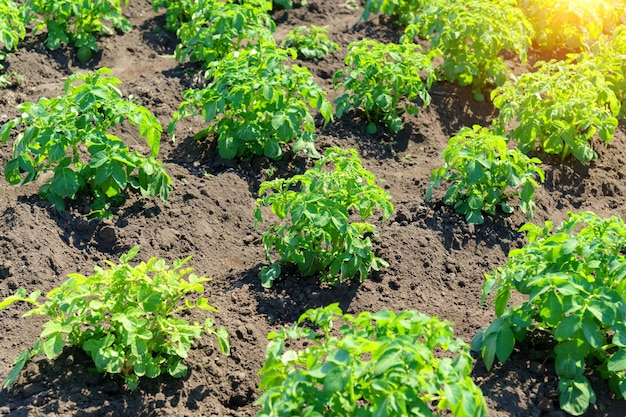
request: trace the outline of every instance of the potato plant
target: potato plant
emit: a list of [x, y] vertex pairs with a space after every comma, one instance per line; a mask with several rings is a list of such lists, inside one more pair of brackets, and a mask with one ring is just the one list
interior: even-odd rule
[[385, 44], [367, 38], [349, 44], [347, 55], [345, 59], [346, 67], [336, 72], [333, 79], [336, 89], [342, 89], [346, 92], [335, 100], [337, 117], [339, 118], [351, 108], [363, 110], [368, 121], [367, 131], [372, 134], [377, 131], [377, 123], [382, 122], [393, 133], [400, 131], [403, 124], [401, 116], [404, 112], [414, 115], [418, 113], [419, 105], [426, 106], [432, 101], [428, 91], [435, 79], [435, 74], [430, 57], [421, 53], [418, 45], [410, 43], [396, 44], [391, 43]]
[[311, 112], [314, 108], [320, 113], [325, 123], [332, 119], [332, 107], [326, 98], [326, 94], [314, 80], [308, 69], [287, 63], [289, 59], [295, 59], [295, 50], [277, 48], [272, 42], [252, 48], [233, 52], [222, 59], [211, 63], [206, 74], [209, 83], [204, 89], [190, 89], [184, 92], [184, 99], [168, 128], [168, 132], [173, 136], [178, 120], [201, 113], [209, 126], [194, 136], [199, 139], [215, 132], [220, 156], [229, 159], [240, 156], [263, 155], [272, 159], [280, 159], [283, 153], [282, 147], [291, 142], [294, 153], [304, 150], [310, 155], [317, 156], [314, 144], [315, 121]]
[[14, 84], [12, 74], [3, 73], [4, 67], [1, 62], [5, 61], [7, 52], [17, 50], [18, 43], [25, 38], [26, 32], [25, 25], [18, 7], [15, 3], [9, 0], [0, 0], [0, 89]]
[[462, 128], [457, 135], [451, 138], [441, 155], [444, 159], [444, 165], [434, 170], [425, 197], [427, 201], [431, 200], [433, 189], [438, 187], [443, 182], [449, 182], [449, 187], [443, 199], [444, 204], [453, 206], [456, 212], [465, 216], [466, 222], [480, 224], [484, 222], [483, 212], [494, 216], [498, 207], [505, 213], [510, 213], [514, 210], [507, 202], [512, 197], [519, 197], [521, 210], [531, 218], [535, 207], [533, 199], [535, 191], [539, 186], [537, 176], [542, 183], [544, 179], [544, 171], [537, 165], [542, 162], [537, 158], [530, 158], [517, 149], [507, 149], [507, 138], [480, 126]]
[[540, 0], [520, 0], [518, 5], [527, 16], [535, 30], [534, 43], [539, 47], [547, 51], [553, 51], [560, 48], [566, 48], [572, 50], [584, 49], [585, 45], [598, 38], [604, 33], [609, 34], [618, 25], [626, 7], [626, 3], [622, 0], [596, 0], [592, 1], [584, 0], [552, 1]]
[[190, 21], [192, 15], [196, 8], [197, 0], [152, 0], [152, 9], [156, 12], [163, 8], [166, 9], [166, 29], [171, 32], [175, 33], [182, 25]]
[[179, 42], [175, 51], [175, 58], [180, 61], [200, 62], [208, 66], [211, 62], [224, 59], [229, 52], [251, 47], [258, 44], [275, 42], [273, 36], [275, 25], [268, 12], [271, 10], [272, 4], [270, 0], [246, 0], [239, 2], [235, 0], [199, 0], [194, 2], [189, 21], [184, 21], [176, 32]]
[[[37, 33], [45, 27], [47, 31], [46, 46], [52, 50], [57, 49], [63, 44], [68, 44], [78, 48], [77, 56], [80, 61], [88, 61], [92, 56], [92, 52], [98, 51], [97, 36], [103, 34], [110, 35], [115, 32], [103, 22], [110, 21], [113, 28], [127, 33], [132, 29], [129, 21], [122, 16], [122, 0], [97, 0], [93, 1], [71, 0], [57, 0], [53, 1], [39, 0], [27, 0], [22, 5], [26, 18], [27, 24], [35, 18], [33, 33]], [[128, 5], [128, 0], [124, 0], [124, 4]]]
[[[329, 148], [310, 171], [286, 179], [280, 178], [261, 183], [255, 213], [257, 228], [263, 221], [262, 206], [269, 206], [279, 221], [270, 225], [261, 235], [269, 265], [261, 269], [260, 278], [264, 287], [270, 287], [281, 274], [281, 265], [294, 263], [303, 277], [321, 273], [320, 281], [335, 284], [352, 278], [358, 274], [361, 281], [366, 279], [370, 271], [387, 265], [386, 261], [374, 255], [370, 235], [377, 233], [374, 225], [366, 221], [377, 211], [381, 212], [383, 221], [391, 216], [393, 209], [389, 194], [376, 185], [374, 175], [363, 167], [355, 149]], [[276, 251], [280, 257], [272, 262], [272, 251]], [[355, 215], [359, 221], [352, 220]]]
[[483, 89], [489, 85], [502, 85], [510, 75], [501, 53], [505, 51], [514, 53], [522, 63], [526, 62], [533, 32], [531, 25], [513, 0], [432, 0], [424, 1], [423, 8], [413, 22], [405, 28], [404, 40], [412, 41], [417, 37], [426, 38], [430, 43], [430, 52], [443, 58], [443, 64], [438, 68], [446, 81], [457, 82], [463, 86], [471, 86], [475, 99], [484, 100]]
[[[513, 351], [515, 343], [523, 341], [528, 331], [535, 330], [551, 335], [556, 343], [554, 350], [554, 365], [559, 378], [560, 404], [563, 410], [574, 415], [584, 414], [590, 403], [595, 403], [595, 394], [587, 376], [588, 369], [592, 367], [609, 382], [611, 389], [620, 396], [626, 396], [626, 325], [623, 319], [626, 315], [626, 226], [620, 217], [601, 218], [589, 211], [576, 214], [569, 213], [567, 219], [556, 227], [549, 221], [542, 226], [527, 223], [520, 230], [526, 232], [529, 243], [520, 249], [511, 250], [507, 265], [486, 276], [483, 292], [483, 301], [495, 289], [493, 300], [497, 317], [489, 326], [478, 333], [472, 342], [472, 349], [481, 353], [488, 369], [496, 359], [506, 361]], [[515, 291], [528, 296], [527, 301], [512, 307], [508, 306], [511, 294]]]
[[[445, 410], [455, 417], [483, 417], [487, 415], [487, 407], [481, 391], [470, 378], [473, 361], [467, 344], [454, 337], [451, 323], [409, 309], [396, 313], [386, 309], [375, 313], [363, 312], [355, 316], [343, 314], [337, 303], [325, 307], [306, 311], [291, 328], [269, 333], [265, 364], [260, 372], [262, 377], [259, 389], [265, 390], [256, 403], [262, 407], [256, 417], [319, 416], [347, 417], [360, 416], [438, 416], [434, 409]], [[299, 350], [293, 349], [294, 340], [306, 346]], [[339, 329], [333, 329], [333, 321], [342, 323]]]
[[298, 26], [289, 31], [282, 45], [283, 47], [296, 49], [297, 52], [308, 59], [320, 59], [332, 52], [339, 49], [339, 45], [335, 42], [329, 39], [327, 28], [321, 27], [314, 25], [302, 26]]
[[572, 61], [584, 66], [588, 66], [591, 73], [602, 73], [608, 85], [613, 91], [621, 104], [621, 110], [618, 118], [626, 119], [626, 60], [623, 59], [626, 54], [626, 25], [621, 25], [616, 28], [611, 36], [604, 36], [599, 40], [593, 44], [589, 51], [584, 51], [577, 55], [571, 57]]
[[[14, 185], [27, 183], [52, 170], [52, 174], [39, 189], [40, 195], [61, 210], [65, 210], [65, 199], [75, 199], [79, 193], [92, 199], [91, 206], [97, 216], [106, 215], [108, 208], [122, 197], [127, 188], [137, 189], [145, 196], [160, 196], [163, 200], [167, 200], [171, 187], [171, 179], [164, 169], [161, 162], [155, 159], [159, 151], [162, 128], [158, 119], [145, 108], [128, 99], [124, 99], [116, 85], [120, 84], [120, 79], [105, 76], [112, 73], [107, 67], [87, 74], [75, 73], [67, 79], [64, 86], [65, 94], [51, 99], [43, 98], [36, 103], [30, 102], [22, 103], [18, 108], [23, 114], [19, 117], [9, 121], [0, 127], [0, 139], [6, 144], [15, 128], [23, 127], [15, 137], [12, 158], [6, 164], [4, 170], [7, 181]], [[129, 149], [122, 139], [110, 133], [110, 129], [126, 121], [139, 127], [139, 135], [145, 138], [150, 151], [148, 156]]]
[[368, 20], [371, 14], [382, 13], [388, 16], [395, 18], [402, 27], [414, 22], [421, 12], [423, 7], [429, 4], [429, 0], [366, 0], [362, 10], [361, 19]]
[[514, 128], [506, 135], [517, 141], [519, 149], [526, 153], [539, 149], [549, 154], [560, 155], [563, 160], [570, 154], [584, 163], [598, 158], [592, 144], [597, 135], [606, 145], [613, 139], [618, 123], [617, 117], [621, 109], [621, 103], [601, 70], [585, 63], [570, 63], [558, 61], [541, 62], [536, 65], [536, 71], [523, 74], [493, 91], [491, 95], [495, 107], [499, 108], [498, 129], [503, 134], [514, 121]]
[[5, 389], [14, 382], [28, 360], [42, 354], [51, 360], [59, 356], [65, 346], [81, 347], [91, 357], [98, 372], [122, 376], [129, 389], [136, 389], [140, 377], [154, 378], [165, 372], [178, 379], [188, 372], [184, 362], [194, 340], [202, 337], [204, 333], [216, 335], [221, 352], [228, 355], [230, 350], [227, 333], [224, 328], [215, 329], [212, 318], [207, 317], [203, 324], [189, 322], [177, 316], [197, 309], [217, 313], [204, 297], [189, 299], [189, 294], [202, 294], [208, 278], [195, 276], [191, 268], [183, 267], [190, 259], [177, 260], [170, 266], [162, 259], [154, 258], [133, 266], [129, 263], [140, 250], [136, 247], [120, 257], [120, 264], [106, 262], [110, 269], [95, 266], [93, 275], [87, 277], [77, 273], [70, 274], [64, 283], [47, 294], [44, 302], [39, 302], [40, 290], [27, 294], [23, 287], [0, 303], [0, 310], [18, 302], [25, 302], [34, 306], [23, 316], [43, 315], [49, 319], [43, 325], [43, 330], [32, 349], [26, 349], [15, 360], [14, 367], [4, 385]]

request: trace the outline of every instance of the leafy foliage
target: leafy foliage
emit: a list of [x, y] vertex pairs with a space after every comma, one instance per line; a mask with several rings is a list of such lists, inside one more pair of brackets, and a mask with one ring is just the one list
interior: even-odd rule
[[[549, 220], [543, 227], [528, 223], [520, 229], [526, 232], [529, 243], [525, 246], [511, 251], [506, 267], [497, 269], [493, 275], [487, 275], [483, 290], [483, 300], [495, 287], [496, 293], [494, 298], [496, 318], [489, 327], [477, 334], [472, 342], [472, 349], [481, 352], [487, 368], [491, 368], [495, 357], [504, 362], [513, 351], [515, 343], [524, 339], [527, 331], [536, 329], [551, 335], [557, 343], [554, 349], [556, 373], [559, 377], [560, 402], [562, 410], [575, 415], [581, 415], [595, 399], [595, 394], [586, 375], [587, 363], [597, 369], [609, 382], [614, 392], [626, 397], [626, 325], [623, 318], [626, 314], [626, 226], [620, 217], [604, 219], [590, 212], [576, 214], [569, 213], [567, 219], [555, 228]], [[507, 307], [512, 291], [528, 295], [528, 300], [514, 307]]]
[[510, 81], [492, 92], [493, 103], [500, 110], [498, 118], [500, 126], [499, 131], [504, 132], [511, 121], [516, 120], [515, 127], [508, 135], [517, 141], [520, 149], [526, 153], [538, 148], [549, 154], [560, 154], [563, 159], [571, 154], [577, 159], [584, 162], [596, 159], [597, 155], [592, 146], [592, 141], [597, 133], [601, 140], [608, 144], [613, 138], [618, 122], [617, 117], [620, 112], [621, 104], [601, 70], [586, 64], [567, 63], [553, 60], [549, 62], [538, 62], [536, 71], [522, 74], [519, 78]]
[[177, 35], [180, 41], [175, 50], [175, 58], [182, 62], [188, 60], [192, 62], [201, 62], [207, 65], [214, 61], [224, 59], [229, 52], [252, 47], [257, 44], [275, 42], [273, 36], [275, 25], [268, 12], [271, 10], [272, 4], [270, 0], [244, 0], [240, 2], [233, 0], [199, 0], [193, 4], [190, 20], [183, 22], [177, 31]]
[[201, 338], [204, 332], [216, 335], [220, 350], [227, 355], [230, 349], [226, 330], [222, 328], [215, 331], [211, 317], [207, 317], [204, 324], [191, 323], [176, 316], [180, 313], [197, 309], [216, 312], [215, 308], [209, 305], [206, 298], [188, 299], [187, 294], [201, 294], [208, 279], [194, 275], [191, 268], [183, 268], [188, 259], [176, 260], [170, 268], [163, 259], [154, 258], [132, 267], [129, 263], [140, 249], [136, 247], [121, 257], [119, 265], [107, 261], [110, 269], [94, 267], [94, 274], [88, 277], [75, 273], [69, 275], [69, 279], [46, 295], [46, 302], [39, 303], [40, 290], [27, 295], [23, 287], [0, 303], [1, 310], [16, 302], [26, 302], [34, 306], [25, 316], [42, 315], [50, 319], [43, 324], [43, 331], [31, 350], [25, 350], [16, 359], [14, 368], [3, 386], [7, 387], [13, 383], [28, 360], [43, 353], [50, 359], [54, 359], [62, 352], [64, 345], [80, 347], [91, 356], [98, 372], [121, 375], [130, 389], [137, 388], [139, 376], [154, 378], [165, 372], [176, 378], [186, 375], [187, 367], [184, 363], [194, 339]]
[[370, 14], [377, 13], [382, 13], [388, 16], [396, 18], [398, 22], [401, 26], [405, 26], [415, 21], [421, 12], [421, 9], [429, 3], [429, 0], [366, 0], [361, 17], [365, 20], [369, 19]]
[[451, 183], [443, 200], [445, 204], [454, 206], [457, 213], [465, 215], [466, 220], [470, 223], [482, 224], [484, 220], [483, 212], [495, 216], [498, 205], [504, 213], [511, 213], [514, 209], [506, 203], [510, 197], [519, 196], [521, 211], [532, 217], [535, 206], [533, 199], [535, 189], [539, 186], [536, 177], [544, 181], [544, 171], [538, 165], [542, 162], [537, 158], [530, 158], [517, 149], [508, 149], [506, 137], [494, 133], [488, 129], [476, 125], [472, 128], [466, 127], [461, 129], [458, 134], [451, 138], [441, 155], [445, 164], [433, 171], [426, 195], [426, 201], [431, 200], [433, 189], [439, 186], [443, 180]]
[[[17, 135], [13, 147], [13, 157], [5, 166], [5, 177], [12, 185], [28, 183], [35, 180], [42, 174], [52, 170], [53, 174], [40, 188], [40, 194], [60, 210], [65, 208], [65, 198], [74, 199], [79, 192], [95, 198], [91, 207], [97, 211], [106, 210], [114, 199], [119, 198], [128, 187], [139, 189], [144, 196], [160, 195], [163, 200], [167, 199], [171, 188], [171, 179], [164, 170], [161, 162], [155, 159], [159, 151], [162, 128], [158, 119], [144, 107], [136, 104], [131, 99], [123, 99], [116, 85], [122, 82], [116, 78], [103, 76], [112, 72], [107, 67], [96, 71], [85, 74], [75, 73], [67, 79], [64, 86], [65, 94], [52, 99], [42, 98], [37, 103], [27, 102], [20, 105], [21, 116], [6, 123], [0, 129], [0, 137], [3, 142], [7, 142], [14, 128], [22, 125], [26, 128]], [[139, 135], [145, 137], [151, 155], [145, 156], [136, 151], [131, 152], [121, 139], [107, 132], [114, 126], [127, 121], [139, 127]], [[83, 156], [85, 149], [90, 157], [86, 163]]]
[[[287, 263], [297, 264], [300, 274], [306, 277], [321, 272], [321, 281], [333, 284], [352, 278], [358, 273], [361, 281], [366, 278], [371, 269], [377, 270], [388, 263], [374, 255], [369, 234], [377, 234], [374, 225], [365, 221], [373, 215], [375, 210], [382, 211], [382, 219], [388, 219], [394, 209], [388, 193], [376, 185], [373, 174], [363, 168], [356, 151], [352, 149], [329, 148], [312, 169], [287, 179], [278, 178], [261, 184], [255, 214], [257, 225], [263, 221], [261, 206], [271, 206], [273, 212], [280, 220], [263, 232], [262, 238], [270, 266], [262, 269], [260, 275], [263, 287], [270, 287], [281, 272], [281, 265]], [[280, 255], [280, 259], [271, 263], [272, 248]], [[359, 217], [361, 221], [352, 221], [352, 212]], [[274, 191], [264, 196], [265, 191]]]
[[14, 84], [11, 74], [2, 73], [4, 67], [1, 62], [5, 60], [7, 51], [17, 50], [17, 47], [20, 40], [24, 39], [26, 32], [25, 25], [18, 6], [10, 0], [0, 0], [0, 88], [3, 88]]
[[589, 51], [584, 51], [580, 54], [571, 56], [570, 60], [582, 66], [587, 66], [591, 74], [602, 73], [607, 83], [608, 87], [612, 89], [621, 104], [620, 118], [626, 119], [626, 60], [623, 59], [626, 54], [626, 25], [621, 25], [616, 28], [611, 36], [603, 36], [591, 46]]
[[329, 39], [327, 34], [328, 29], [314, 25], [298, 26], [289, 31], [282, 45], [284, 47], [290, 47], [295, 49], [306, 58], [311, 59], [320, 59], [335, 50], [339, 50], [339, 45]]
[[[130, 22], [122, 16], [122, 0], [96, 0], [92, 1], [72, 0], [57, 0], [53, 1], [39, 0], [27, 0], [22, 5], [28, 24], [35, 14], [37, 19], [33, 30], [34, 34], [45, 27], [47, 31], [46, 46], [51, 49], [58, 49], [63, 43], [72, 45], [78, 48], [77, 56], [80, 61], [88, 61], [91, 57], [93, 51], [98, 51], [96, 35], [105, 34], [112, 35], [114, 31], [102, 22], [110, 21], [113, 28], [126, 32], [131, 30]], [[124, 4], [128, 5], [128, 0], [124, 0]]]
[[223, 59], [211, 63], [207, 72], [208, 86], [202, 89], [189, 89], [184, 94], [184, 99], [168, 128], [170, 134], [174, 133], [177, 122], [183, 118], [201, 113], [209, 126], [197, 134], [195, 138], [201, 138], [213, 133], [217, 134], [219, 154], [224, 158], [230, 159], [238, 156], [261, 155], [278, 160], [283, 154], [282, 145], [293, 141], [293, 152], [304, 150], [310, 155], [317, 156], [314, 144], [315, 121], [309, 109], [317, 109], [326, 123], [332, 119], [332, 108], [326, 97], [326, 93], [317, 85], [308, 69], [285, 63], [290, 58], [295, 58], [295, 50], [281, 49], [270, 43], [230, 53]]
[[[440, 410], [449, 410], [454, 417], [475, 417], [486, 416], [486, 404], [481, 392], [470, 378], [472, 362], [468, 347], [463, 341], [454, 338], [451, 324], [409, 309], [396, 314], [387, 309], [376, 313], [364, 312], [355, 317], [342, 312], [336, 303], [326, 307], [306, 311], [292, 328], [270, 333], [265, 364], [261, 370], [262, 377], [260, 389], [265, 391], [256, 403], [263, 407], [256, 416], [332, 416], [336, 417], [369, 416], [436, 416], [428, 404], [435, 403]], [[301, 350], [291, 350], [292, 340], [304, 341], [306, 347]], [[333, 320], [344, 323], [337, 331], [333, 331]], [[309, 321], [321, 331], [315, 332], [304, 321]], [[447, 352], [443, 359], [436, 353]]]
[[196, 8], [197, 0], [152, 0], [152, 7], [155, 12], [162, 8], [166, 8], [166, 29], [171, 32], [175, 32], [185, 23], [190, 22], [192, 14]]
[[626, 4], [623, 0], [577, 0], [559, 1], [533, 0], [520, 0], [518, 5], [528, 17], [536, 33], [534, 43], [541, 48], [547, 51], [552, 51], [559, 48], [565, 48], [579, 50], [592, 40], [599, 38], [602, 33], [610, 33], [618, 24], [623, 15]]
[[475, 99], [484, 100], [482, 90], [489, 84], [502, 85], [510, 75], [504, 60], [500, 55], [503, 51], [514, 52], [522, 62], [526, 62], [527, 51], [530, 46], [533, 31], [529, 22], [513, 0], [431, 0], [424, 2], [423, 8], [412, 24], [406, 26], [404, 39], [411, 41], [416, 37], [422, 37], [430, 41], [430, 51], [436, 55], [443, 57], [443, 62], [439, 69], [447, 81], [456, 82], [463, 86], [472, 85]]
[[[351, 107], [363, 110], [369, 122], [367, 129], [369, 133], [375, 133], [377, 129], [376, 123], [381, 121], [394, 133], [399, 131], [402, 126], [401, 115], [405, 112], [412, 114], [418, 114], [418, 105], [412, 101], [418, 98], [425, 107], [431, 100], [428, 90], [435, 79], [434, 70], [430, 59], [427, 55], [420, 53], [420, 46], [411, 43], [395, 44], [385, 44], [369, 39], [363, 39], [349, 45], [345, 60], [346, 68], [339, 70], [333, 78], [337, 88], [343, 88], [347, 92], [335, 100], [337, 117], [341, 117]], [[421, 78], [420, 73], [424, 73], [425, 81]], [[404, 104], [400, 103], [404, 98]]]
[[305, 6], [309, 3], [308, 2], [307, 0], [273, 0], [273, 3], [278, 5], [286, 9], [293, 9], [295, 5], [296, 7], [301, 6]]

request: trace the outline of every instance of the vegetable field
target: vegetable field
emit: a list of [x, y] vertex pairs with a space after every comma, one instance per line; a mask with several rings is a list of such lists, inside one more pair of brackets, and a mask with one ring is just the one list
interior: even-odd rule
[[[536, 280], [524, 260], [575, 252], [573, 240], [561, 239], [559, 249], [540, 245], [551, 231], [544, 223], [560, 224], [571, 213], [590, 211], [603, 218], [626, 215], [626, 163], [625, 84], [617, 68], [594, 67], [611, 61], [610, 49], [599, 48], [602, 62], [568, 67], [557, 62], [533, 68], [536, 61], [567, 58], [554, 42], [579, 47], [579, 38], [551, 38], [544, 28], [538, 44], [529, 49], [525, 39], [506, 39], [490, 64], [461, 61], [481, 73], [458, 73], [463, 47], [427, 58], [424, 33], [444, 31], [427, 19], [418, 26], [377, 12], [362, 20], [363, 2], [339, 0], [296, 1], [294, 10], [276, 6], [267, 20], [245, 17], [256, 37], [238, 36], [239, 50], [229, 56], [216, 41], [212, 48], [182, 47], [172, 29], [178, 22], [148, 0], [130, 0], [108, 35], [62, 40], [52, 27], [25, 36], [2, 63], [9, 85], [0, 91], [0, 161], [8, 181], [0, 180], [0, 301], [20, 291], [21, 301], [37, 290], [44, 295], [74, 275], [74, 291], [86, 293], [92, 312], [81, 317], [92, 324], [104, 305], [90, 302], [99, 293], [112, 297], [120, 275], [110, 276], [101, 269], [144, 261], [158, 270], [173, 265], [170, 277], [191, 301], [178, 310], [180, 337], [191, 346], [174, 345], [165, 365], [145, 360], [144, 351], [161, 347], [146, 335], [166, 331], [140, 317], [119, 319], [135, 363], [114, 360], [103, 345], [113, 327], [71, 334], [85, 348], [62, 346], [63, 320], [46, 328], [48, 338], [37, 346], [44, 321], [39, 315], [21, 316], [34, 306], [21, 303], [0, 306], [0, 380], [15, 379], [0, 391], [0, 416], [273, 416], [257, 402], [274, 381], [259, 371], [281, 372], [289, 356], [265, 363], [269, 333], [273, 348], [302, 349], [323, 339], [319, 334], [307, 343], [289, 338], [311, 336], [307, 324], [285, 333], [307, 310], [336, 304], [351, 325], [388, 320], [385, 308], [432, 331], [435, 316], [451, 323], [454, 336], [478, 349], [444, 372], [441, 392], [427, 397], [421, 411], [435, 410], [439, 393], [454, 406], [454, 390], [481, 388], [489, 417], [567, 417], [566, 409], [585, 416], [624, 417], [626, 403], [613, 392], [626, 392], [626, 332], [624, 328], [624, 276], [624, 239], [604, 243], [604, 256], [596, 256], [597, 241], [581, 241], [591, 271], [578, 266], [580, 276], [598, 276], [598, 285]], [[543, 78], [523, 74], [559, 74], [559, 96], [569, 98], [568, 117], [588, 117], [572, 132], [545, 106], [546, 96], [535, 92]], [[137, 280], [120, 291], [135, 294], [148, 311], [167, 315], [164, 286], [153, 292], [141, 282], [140, 266], [126, 272]], [[296, 46], [314, 35], [298, 28], [306, 25], [329, 38], [317, 51], [311, 45], [298, 57], [268, 48], [262, 27], [272, 26], [277, 44]], [[340, 334], [338, 325], [325, 336], [335, 365], [381, 353], [367, 350], [348, 360], [346, 347], [328, 336]], [[72, 107], [90, 108], [83, 93], [89, 84], [98, 87], [98, 97], [110, 104], [74, 119]], [[337, 375], [312, 390], [340, 391], [351, 375], [321, 367], [316, 374]], [[529, 296], [507, 278], [529, 276], [538, 314], [531, 319]], [[338, 309], [332, 307], [308, 318], [324, 330]], [[26, 348], [41, 354], [22, 362], [24, 370], [13, 374], [13, 362]], [[507, 67], [527, 93], [525, 102], [504, 78]], [[446, 364], [447, 346], [440, 335], [432, 362]], [[510, 253], [530, 242], [538, 243], [536, 252], [523, 252], [505, 269]], [[376, 377], [397, 365], [392, 354], [383, 354]], [[462, 44], [443, 37], [429, 39], [443, 49]], [[599, 285], [600, 273], [620, 278], [614, 287]], [[321, 173], [329, 168], [320, 160], [343, 169], [341, 178]], [[381, 378], [373, 391], [399, 392]], [[493, 160], [493, 176], [480, 166], [484, 154]], [[600, 92], [576, 95], [585, 83], [597, 85]], [[369, 41], [404, 44], [392, 52]], [[198, 27], [178, 32], [192, 43]], [[295, 242], [298, 227], [308, 230], [308, 239]], [[102, 279], [94, 288], [77, 285], [83, 280]], [[256, 97], [255, 106], [241, 107], [242, 97]], [[509, 133], [527, 156], [504, 140]], [[415, 60], [404, 67], [401, 59], [406, 50]], [[266, 85], [257, 91], [253, 80], [260, 74]], [[325, 252], [319, 248], [346, 248], [351, 253]], [[477, 159], [461, 167], [456, 155]], [[293, 63], [291, 79], [279, 70]], [[518, 113], [527, 114], [533, 122], [514, 120]], [[574, 353], [576, 346], [591, 354], [584, 358]], [[357, 78], [357, 69], [366, 69], [368, 79]], [[345, 326], [343, 335], [364, 334]], [[311, 396], [305, 402], [308, 406], [325, 397]], [[401, 347], [405, 353], [417, 345], [409, 341]], [[484, 292], [485, 274], [494, 292]], [[548, 301], [538, 301], [542, 284]], [[48, 311], [68, 310], [62, 302]], [[363, 48], [349, 56], [348, 45]], [[378, 399], [355, 400], [352, 407]], [[532, 13], [538, 2], [525, 1]], [[444, 71], [435, 75], [431, 63]]]

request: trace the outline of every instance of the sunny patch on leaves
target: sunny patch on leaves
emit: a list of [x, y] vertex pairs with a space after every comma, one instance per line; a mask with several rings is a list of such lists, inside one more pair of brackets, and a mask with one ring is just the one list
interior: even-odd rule
[[133, 266], [129, 263], [140, 249], [136, 247], [120, 257], [120, 264], [115, 264], [107, 261], [108, 269], [95, 266], [93, 275], [70, 274], [68, 280], [48, 293], [44, 302], [39, 302], [40, 290], [29, 294], [22, 287], [13, 295], [0, 302], [0, 309], [4, 309], [17, 302], [25, 302], [34, 306], [23, 316], [43, 315], [49, 319], [43, 325], [43, 330], [32, 349], [23, 351], [15, 360], [13, 369], [4, 384], [5, 389], [14, 382], [28, 360], [42, 354], [51, 360], [59, 356], [65, 346], [80, 347], [91, 357], [98, 372], [123, 376], [128, 389], [135, 389], [141, 377], [154, 378], [165, 372], [179, 379], [188, 372], [184, 361], [195, 339], [201, 338], [206, 333], [216, 336], [219, 350], [224, 354], [229, 354], [230, 350], [227, 332], [224, 328], [215, 329], [211, 318], [207, 317], [203, 323], [190, 323], [186, 320], [179, 318], [180, 314], [194, 310], [202, 310], [212, 313], [218, 312], [204, 297], [189, 299], [188, 295], [203, 294], [205, 285], [210, 279], [193, 274], [192, 269], [184, 266], [190, 259], [175, 260], [170, 267], [163, 259], [153, 258]]
[[[256, 403], [262, 407], [256, 416], [325, 416], [342, 417], [365, 416], [437, 416], [437, 410], [446, 410], [455, 417], [484, 417], [487, 413], [487, 407], [481, 391], [470, 378], [473, 361], [467, 345], [459, 339], [455, 339], [451, 324], [412, 310], [405, 310], [397, 313], [387, 310], [374, 313], [364, 311], [357, 316], [342, 313], [337, 303], [325, 307], [306, 311], [291, 328], [269, 333], [265, 364], [260, 372], [262, 377], [259, 389], [264, 391]], [[288, 348], [295, 342], [305, 342], [305, 348], [298, 350]], [[341, 328], [333, 329], [333, 322], [341, 322]]]

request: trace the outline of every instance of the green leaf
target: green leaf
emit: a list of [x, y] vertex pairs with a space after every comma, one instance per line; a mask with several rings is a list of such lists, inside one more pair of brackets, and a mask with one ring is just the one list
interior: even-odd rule
[[554, 327], [558, 326], [563, 319], [563, 306], [561, 298], [553, 291], [549, 291], [543, 294], [541, 302], [540, 313], [541, 318], [550, 326]]
[[31, 357], [29, 349], [24, 349], [18, 356], [15, 360], [13, 368], [7, 377], [3, 385], [3, 389], [6, 389], [15, 382], [21, 371], [24, 367], [26, 363]]
[[[465, 168], [467, 175], [468, 180], [470, 185], [474, 184], [478, 182], [483, 178], [484, 174], [483, 167], [477, 160], [471, 160], [466, 164]], [[482, 204], [479, 206], [482, 207]]]
[[53, 359], [57, 357], [62, 352], [64, 343], [63, 342], [63, 338], [61, 332], [55, 332], [46, 338], [43, 343], [43, 349], [48, 359]]
[[619, 349], [612, 355], [610, 357], [607, 362], [607, 368], [609, 372], [621, 372], [626, 370], [626, 349]]
[[179, 358], [171, 357], [167, 365], [167, 370], [170, 375], [175, 378], [179, 378], [183, 377], [187, 374], [188, 368]]
[[78, 190], [79, 186], [78, 177], [76, 173], [69, 167], [67, 167], [56, 170], [52, 182], [51, 187], [52, 191], [60, 196], [65, 197], [74, 198]]
[[228, 335], [228, 333], [226, 329], [222, 327], [217, 330], [216, 333], [218, 341], [218, 345], [221, 352], [226, 355], [230, 355], [230, 345]]
[[350, 379], [351, 374], [350, 369], [345, 367], [339, 366], [332, 364], [326, 364], [330, 369], [326, 374], [324, 379], [323, 386], [324, 391], [329, 392], [338, 392], [343, 391]]
[[386, 372], [391, 368], [403, 363], [402, 358], [402, 351], [398, 348], [387, 348], [383, 354], [376, 360], [376, 364], [372, 371], [375, 376], [377, 376]]
[[586, 411], [591, 403], [595, 403], [596, 397], [591, 385], [585, 376], [580, 375], [575, 378], [561, 378], [559, 381], [559, 388], [560, 394], [559, 399], [560, 405], [562, 410], [573, 415], [581, 415]]
[[515, 344], [515, 337], [510, 325], [503, 324], [499, 331], [497, 335], [496, 354], [497, 357], [500, 362], [505, 362], [510, 356], [513, 351]]
[[259, 278], [261, 279], [261, 283], [264, 288], [270, 288], [275, 280], [280, 276], [281, 270], [280, 266], [277, 264], [273, 264], [268, 267], [266, 266], [262, 268], [259, 274]]

